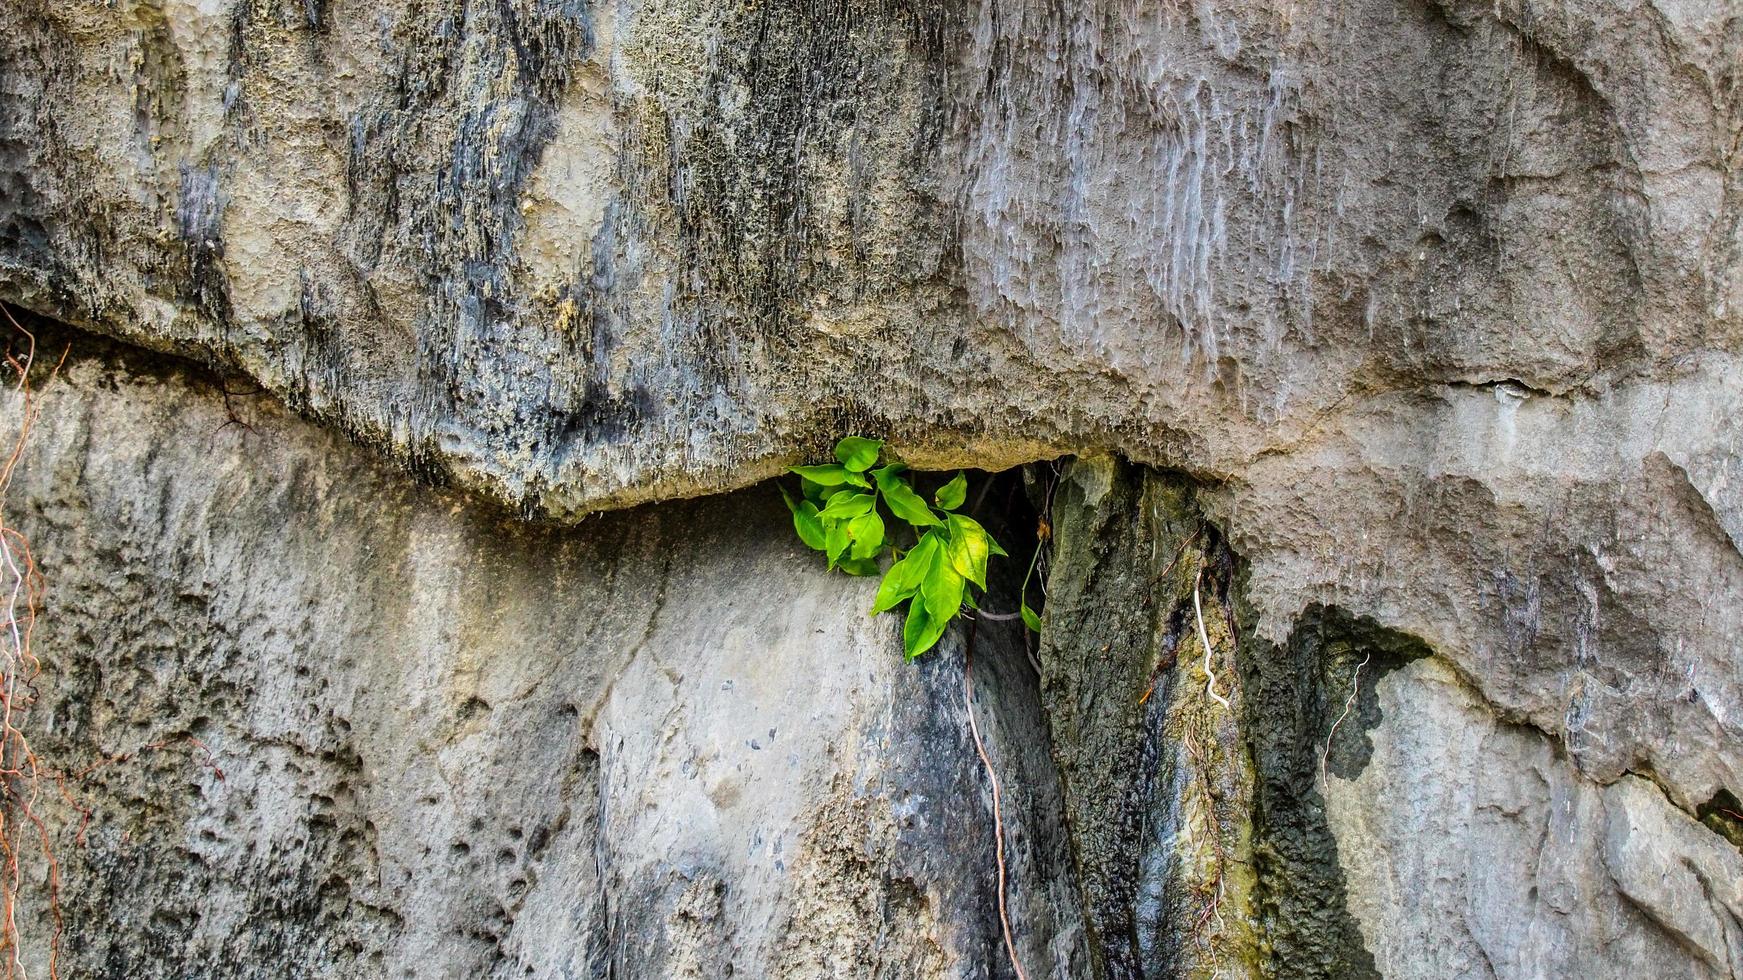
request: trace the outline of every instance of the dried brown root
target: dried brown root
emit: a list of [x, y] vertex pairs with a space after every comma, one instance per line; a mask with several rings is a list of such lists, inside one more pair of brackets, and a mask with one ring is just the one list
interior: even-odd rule
[[994, 821], [997, 880], [997, 902], [1004, 944], [1013, 969], [1019, 980], [1028, 980], [1016, 953], [1006, 902], [1007, 878], [1002, 817], [1001, 790], [995, 769], [987, 753], [979, 732], [974, 711], [972, 669], [973, 647], [976, 629], [975, 621], [971, 620], [965, 646], [963, 683], [965, 700], [970, 730], [977, 753], [990, 782]]
[[[21, 726], [25, 715], [36, 700], [41, 665], [33, 649], [34, 628], [45, 590], [27, 535], [7, 523], [5, 498], [31, 431], [42, 410], [30, 377], [36, 354], [36, 337], [15, 319], [9, 309], [0, 308], [25, 345], [22, 354], [9, 350], [3, 359], [17, 376], [16, 389], [22, 401], [21, 420], [11, 450], [0, 470], [0, 588], [5, 594], [5, 622], [0, 627], [0, 855], [4, 860], [4, 874], [0, 878], [0, 950], [5, 956], [4, 977], [27, 980], [17, 911], [25, 884], [22, 857], [26, 835], [33, 831], [47, 871], [47, 901], [53, 924], [49, 939], [48, 972], [51, 980], [58, 980], [60, 939], [64, 928], [60, 903], [60, 868], [52, 847], [52, 834], [36, 808], [43, 777], [59, 782], [60, 776], [42, 767]], [[51, 381], [65, 363], [69, 347], [50, 374]]]

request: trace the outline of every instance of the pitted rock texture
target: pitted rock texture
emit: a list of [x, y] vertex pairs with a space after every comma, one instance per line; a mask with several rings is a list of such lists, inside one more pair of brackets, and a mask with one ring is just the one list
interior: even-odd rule
[[[125, 755], [69, 782], [69, 806], [46, 781], [38, 809], [50, 819], [65, 885], [62, 977], [1008, 977], [995, 904], [991, 799], [964, 718], [961, 635], [919, 667], [902, 663], [898, 620], [867, 617], [874, 582], [826, 575], [794, 537], [778, 496], [768, 487], [720, 499], [619, 513], [573, 528], [534, 527], [424, 488], [265, 400], [233, 403], [253, 429], [229, 425], [222, 393], [197, 373], [128, 358], [76, 357], [44, 395], [42, 418], [7, 498], [52, 584], [36, 645], [46, 659], [33, 735], [46, 763], [72, 772]], [[977, 633], [975, 711], [1004, 780], [1011, 909], [1021, 953], [1039, 976], [1080, 976], [1085, 951], [1045, 730], [1017, 628], [988, 622]], [[45, 975], [49, 918], [34, 887], [24, 920], [30, 976]], [[73, 803], [92, 812], [83, 844]]]
[[[596, 511], [744, 487], [850, 433], [884, 437], [913, 464], [1000, 467], [1057, 456], [1110, 454], [1182, 477], [1240, 571], [1222, 576], [1242, 649], [1287, 650], [1297, 675], [1280, 690], [1293, 741], [1258, 744], [1255, 808], [1273, 797], [1311, 833], [1300, 877], [1346, 894], [1307, 943], [1322, 962], [1438, 970], [1412, 951], [1414, 920], [1381, 907], [1373, 856], [1349, 855], [1309, 770], [1337, 703], [1301, 627], [1323, 614], [1423, 646], [1471, 704], [1559, 753], [1553, 783], [1603, 813], [1564, 828], [1615, 853], [1601, 884], [1676, 936], [1694, 974], [1734, 972], [1734, 906], [1642, 877], [1643, 861], [1743, 794], [1743, 471], [1743, 15], [1728, 0], [1283, 3], [993, 0], [750, 4], [460, 0], [63, 4], [18, 0], [0, 8], [0, 300], [219, 370], [230, 392], [261, 386], [303, 417], [364, 444], [151, 461], [208, 436], [129, 430], [121, 442], [63, 444], [26, 483], [46, 501], [86, 470], [137, 457], [108, 502], [39, 507], [61, 534], [180, 499], [198, 539], [233, 467], [291, 467], [377, 483], [344, 514], [325, 484], [233, 525], [234, 588], [265, 575], [312, 594], [335, 574], [376, 574], [367, 555], [273, 555], [291, 518], [392, 528], [411, 472], [473, 494], [448, 504], [479, 539], [536, 534], [476, 506], [478, 496], [586, 529]], [[155, 650], [203, 650], [209, 631], [364, 635], [401, 616], [444, 651], [443, 617], [399, 608], [438, 600], [473, 551], [420, 565], [368, 608], [316, 615], [139, 583], [176, 554], [91, 541], [64, 549], [63, 575], [135, 584], [72, 604], [93, 622], [69, 638], [91, 683], [110, 633], [97, 610], [202, 608], [121, 631]], [[1050, 903], [1051, 963], [1109, 962], [1095, 922], [1140, 923], [1138, 911], [1095, 904], [1127, 890], [1103, 858], [1167, 851], [1104, 827], [1106, 847], [1070, 851], [1079, 914]], [[1497, 956], [1498, 905], [1431, 913], [1463, 923], [1456, 962], [1520, 977], [1549, 962], [1601, 970], [1538, 930]], [[479, 634], [545, 645], [561, 602], [553, 570], [484, 592]], [[1078, 605], [1079, 632], [1141, 659], [1158, 650], [1144, 616], [1096, 604], [1181, 598], [1114, 578]], [[1035, 718], [1153, 667], [1091, 661], [1058, 633], [1042, 670], [1066, 685]], [[636, 649], [645, 590], [576, 607], [616, 657]], [[1093, 711], [1052, 750], [1090, 754], [1161, 719], [1124, 706]], [[1105, 514], [1077, 577], [1173, 540]], [[724, 901], [696, 876], [657, 898], [698, 937]], [[1640, 923], [1597, 903], [1583, 924], [1649, 956]], [[910, 891], [845, 888], [827, 907], [914, 908]], [[198, 716], [211, 727], [268, 719], [241, 693]], [[718, 710], [685, 688], [655, 706], [652, 674], [635, 696], [652, 712]], [[216, 684], [265, 685], [228, 676], [280, 661], [250, 657], [200, 668]], [[712, 505], [608, 525], [738, 519]], [[680, 970], [715, 971], [714, 945], [695, 939]], [[1409, 803], [1373, 841], [1412, 840]], [[523, 568], [518, 553], [491, 543], [484, 568]], [[861, 596], [816, 597], [837, 625]], [[946, 941], [896, 970], [966, 954]], [[193, 930], [191, 912], [163, 912], [167, 936]], [[225, 396], [206, 393], [198, 410], [221, 427]], [[81, 411], [117, 411], [86, 383]], [[847, 851], [822, 849], [818, 866], [853, 867]], [[299, 705], [319, 691], [279, 677]], [[1093, 774], [1108, 800], [1130, 784]], [[579, 577], [612, 583], [603, 557]], [[402, 467], [369, 471], [363, 451]]]

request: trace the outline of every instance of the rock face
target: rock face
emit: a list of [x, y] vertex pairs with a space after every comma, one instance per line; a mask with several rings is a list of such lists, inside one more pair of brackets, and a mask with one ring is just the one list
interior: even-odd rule
[[[1374, 732], [1371, 762], [1353, 781], [1336, 781], [1327, 802], [1349, 884], [1350, 909], [1361, 924], [1379, 972], [1387, 976], [1608, 976], [1631, 970], [1658, 977], [1736, 976], [1743, 969], [1738, 922], [1743, 861], [1734, 847], [1677, 809], [1651, 781], [1630, 774], [1605, 787], [1586, 779], [1542, 733], [1500, 723], [1451, 671], [1432, 660], [1419, 660], [1380, 681], [1376, 702], [1388, 720]], [[1404, 785], [1410, 786], [1406, 805], [1384, 804], [1385, 795]]]
[[[53, 383], [3, 509], [37, 546], [51, 592], [40, 641], [51, 670], [29, 724], [65, 766], [129, 755], [78, 780], [94, 811], [87, 843], [58, 822], [78, 968], [106, 975], [543, 975], [1004, 976], [986, 781], [964, 727], [961, 632], [920, 668], [901, 666], [891, 624], [863, 617], [867, 591], [807, 563], [763, 479], [849, 432], [884, 437], [913, 464], [1005, 470], [986, 518], [1014, 542], [1044, 518], [1047, 623], [1037, 639], [995, 620], [977, 626], [977, 711], [1004, 779], [1014, 942], [1030, 976], [1735, 976], [1743, 971], [1743, 492], [1743, 17], [1731, 3], [1039, 3], [591, 3], [586, 0], [14, 3], [0, 10], [0, 297], [75, 353]], [[1020, 575], [1008, 570], [990, 602], [1013, 605]]]
[[394, 455], [514, 502], [560, 514], [747, 484], [854, 426], [888, 432], [915, 455], [1002, 464], [1096, 447], [1217, 477], [1241, 477], [1255, 460], [1384, 414], [1385, 397], [1504, 383], [1530, 397], [1601, 398], [1643, 383], [1721, 374], [1743, 335], [1738, 140], [1743, 29], [1728, 4], [1440, 3], [1256, 4], [1038, 3], [665, 4], [456, 0], [425, 3], [9, 5], [1, 119], [10, 190], [0, 231], [0, 280], [9, 296], [62, 319], [245, 372], [292, 404]]
[[[898, 625], [864, 615], [875, 582], [821, 574], [771, 491], [615, 514], [576, 530], [528, 527], [444, 493], [414, 487], [349, 444], [266, 405], [249, 412], [253, 432], [231, 426], [211, 384], [184, 369], [115, 355], [75, 360], [52, 391], [10, 500], [25, 512], [52, 591], [39, 649], [55, 652], [39, 752], [75, 767], [124, 755], [69, 786], [93, 817], [81, 845], [70, 813], [60, 840], [73, 975], [158, 976], [830, 976], [982, 976], [1003, 960], [995, 907], [990, 803], [966, 725], [959, 648], [912, 668], [901, 661]], [[1045, 730], [1017, 628], [986, 623], [977, 632], [980, 728], [1014, 790], [1006, 800], [1013, 902], [1025, 961], [1077, 976], [1085, 951]]]

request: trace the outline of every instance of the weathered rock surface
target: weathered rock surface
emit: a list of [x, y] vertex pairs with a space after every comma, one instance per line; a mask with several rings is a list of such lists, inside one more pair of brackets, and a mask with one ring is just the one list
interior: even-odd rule
[[[894, 621], [867, 619], [868, 582], [824, 575], [796, 543], [769, 489], [613, 513], [573, 527], [527, 524], [448, 491], [430, 489], [263, 398], [226, 398], [221, 382], [183, 364], [76, 335], [43, 335], [78, 351], [52, 383], [6, 502], [39, 553], [51, 591], [37, 646], [49, 659], [31, 726], [43, 757], [74, 772], [116, 756], [41, 803], [56, 831], [69, 936], [62, 967], [89, 975], [721, 976], [1006, 977], [991, 869], [990, 799], [962, 714], [960, 631], [920, 667], [901, 664]], [[1285, 564], [1261, 548], [1243, 559], [1211, 518], [1228, 492], [1108, 459], [1037, 467], [1028, 494], [1051, 517], [1046, 628], [1033, 661], [1009, 623], [977, 628], [977, 714], [1002, 774], [1016, 947], [1031, 976], [1735, 976], [1739, 967], [1743, 824], [1730, 802], [1686, 804], [1651, 767], [1608, 774], [1568, 735], [1497, 703], [1460, 671], [1462, 656], [1333, 606], [1314, 604], [1274, 643], [1256, 598]], [[1720, 578], [1705, 597], [1711, 621], [1737, 605]], [[1673, 758], [1728, 762], [1736, 745], [1720, 742]], [[992, 583], [997, 603], [1014, 602], [1016, 568]], [[39, 882], [26, 909], [45, 919]]]
[[[1102, 975], [1158, 977], [1211, 974], [1354, 977], [1738, 976], [1743, 970], [1743, 809], [1721, 790], [1694, 804], [1674, 798], [1676, 765], [1736, 759], [1736, 742], [1662, 745], [1643, 734], [1662, 720], [1648, 674], [1628, 688], [1599, 687], [1616, 703], [1631, 698], [1634, 736], [1660, 753], [1630, 771], [1606, 771], [1584, 739], [1491, 700], [1461, 672], [1461, 650], [1437, 647], [1336, 606], [1313, 605], [1273, 644], [1252, 601], [1271, 570], [1264, 556], [1237, 564], [1200, 507], [1218, 499], [1183, 480], [1104, 463], [1068, 466], [1052, 500], [1058, 539], [1042, 653], [1042, 696], [1059, 765], [1091, 949]], [[1739, 602], [1724, 578], [1709, 586], [1706, 618], [1721, 622]], [[1209, 657], [1195, 635], [1201, 621], [1212, 643]], [[1641, 550], [1658, 547], [1641, 521]]]
[[[1054, 526], [1049, 621], [1030, 668], [1015, 635], [985, 637], [989, 722], [1019, 790], [1016, 904], [1025, 959], [1062, 975], [1737, 976], [1737, 798], [1743, 795], [1743, 453], [1743, 14], [1730, 2], [1270, 3], [644, 3], [565, 0], [52, 4], [17, 0], [0, 7], [0, 300], [225, 373], [225, 392], [261, 386], [314, 426], [248, 398], [258, 438], [224, 426], [235, 398], [160, 362], [86, 355], [59, 384], [7, 506], [39, 541], [57, 602], [47, 622], [65, 690], [42, 732], [68, 754], [123, 751], [185, 731], [250, 761], [220, 785], [174, 753], [99, 779], [107, 811], [142, 823], [94, 840], [71, 906], [99, 939], [80, 953], [112, 971], [248, 973], [301, 955], [308, 970], [616, 972], [953, 975], [1004, 970], [989, 916], [984, 799], [946, 662], [905, 671], [859, 592], [800, 561], [766, 499], [734, 497], [591, 518], [592, 511], [743, 488], [850, 431], [883, 436], [917, 464], [1003, 466], [1066, 455], [1119, 456], [1034, 474]], [[742, 690], [784, 747], [742, 750]], [[967, 808], [910, 828], [905, 789]], [[1228, 707], [1207, 696], [1195, 591]], [[544, 850], [475, 835], [546, 827]], [[479, 497], [577, 528], [517, 524]], [[201, 795], [163, 796], [162, 778], [194, 779]]]
[[1383, 976], [1576, 976], [1731, 977], [1743, 972], [1743, 858], [1735, 847], [1671, 804], [1657, 786], [1635, 775], [1625, 776], [1605, 787], [1583, 776], [1555, 743], [1536, 731], [1500, 722], [1443, 664], [1421, 659], [1382, 679], [1377, 700], [1385, 721], [1371, 733], [1373, 757], [1361, 774], [1349, 782], [1332, 775], [1328, 808], [1349, 882], [1351, 905]]
[[563, 2], [133, 3], [97, 7], [17, 1], [7, 6], [1, 130], [9, 184], [0, 236], [0, 280], [8, 296], [57, 317], [245, 371], [290, 402], [391, 452], [517, 503], [563, 513], [751, 483], [851, 426], [887, 431], [915, 453], [996, 462], [1098, 447], [1207, 474], [1239, 477], [1254, 460], [1383, 414], [1389, 392], [1505, 382], [1582, 401], [1718, 373], [1743, 339], [1742, 182], [1743, 24], [1728, 4], [1473, 3], [1202, 4], [979, 2], [720, 5]]
[[[575, 529], [531, 527], [406, 482], [353, 447], [264, 402], [248, 406], [253, 433], [230, 425], [216, 388], [183, 370], [94, 357], [76, 360], [52, 389], [7, 504], [23, 512], [52, 589], [38, 647], [49, 659], [38, 751], [69, 770], [136, 752], [69, 785], [94, 817], [81, 846], [76, 813], [58, 808], [71, 976], [1005, 976], [993, 888], [990, 802], [964, 720], [960, 642], [916, 668], [901, 662], [898, 623], [866, 617], [873, 582], [824, 575], [793, 537], [779, 497], [767, 491], [617, 514]], [[1084, 954], [1058, 795], [1032, 679], [1015, 628], [987, 622], [978, 632], [980, 729], [1004, 770], [1012, 894], [1023, 957], [1044, 975], [1079, 975]]]

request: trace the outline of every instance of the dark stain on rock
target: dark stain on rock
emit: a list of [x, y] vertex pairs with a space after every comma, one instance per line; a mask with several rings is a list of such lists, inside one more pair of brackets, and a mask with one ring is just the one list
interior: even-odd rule
[[180, 167], [179, 192], [175, 210], [177, 229], [182, 241], [188, 267], [184, 299], [216, 323], [227, 324], [231, 321], [230, 287], [223, 268], [224, 250], [221, 225], [223, 205], [218, 167], [214, 166], [195, 166], [184, 164]]
[[[1244, 692], [1242, 728], [1257, 771], [1254, 805], [1256, 904], [1265, 940], [1266, 976], [1303, 978], [1379, 978], [1375, 962], [1348, 907], [1345, 884], [1319, 785], [1321, 749], [1335, 724], [1338, 730], [1327, 760], [1327, 769], [1346, 780], [1363, 771], [1373, 751], [1367, 733], [1382, 720], [1374, 687], [1383, 675], [1431, 652], [1421, 641], [1332, 607], [1311, 606], [1301, 615], [1288, 641], [1277, 647], [1252, 633], [1252, 615], [1236, 589], [1244, 634], [1238, 659]], [[1365, 660], [1355, 699], [1341, 725], [1337, 722], [1350, 698], [1350, 681]]]
[[[1054, 493], [1050, 517], [1055, 547], [1048, 578], [1046, 622], [1040, 649], [1043, 698], [1053, 750], [1065, 789], [1065, 808], [1095, 977], [1160, 978], [1171, 971], [1167, 942], [1178, 927], [1166, 909], [1140, 910], [1139, 894], [1165, 892], [1169, 883], [1145, 879], [1170, 866], [1161, 851], [1169, 845], [1156, 826], [1165, 807], [1164, 716], [1170, 693], [1162, 688], [1140, 701], [1147, 683], [1158, 677], [1158, 664], [1172, 661], [1184, 629], [1183, 605], [1152, 600], [1161, 593], [1175, 599], [1176, 579], [1159, 586], [1158, 573], [1201, 526], [1189, 480], [1118, 462], [1070, 464]], [[1111, 468], [1105, 488], [1100, 484], [1102, 465]], [[1171, 684], [1173, 674], [1162, 672], [1162, 685]]]

